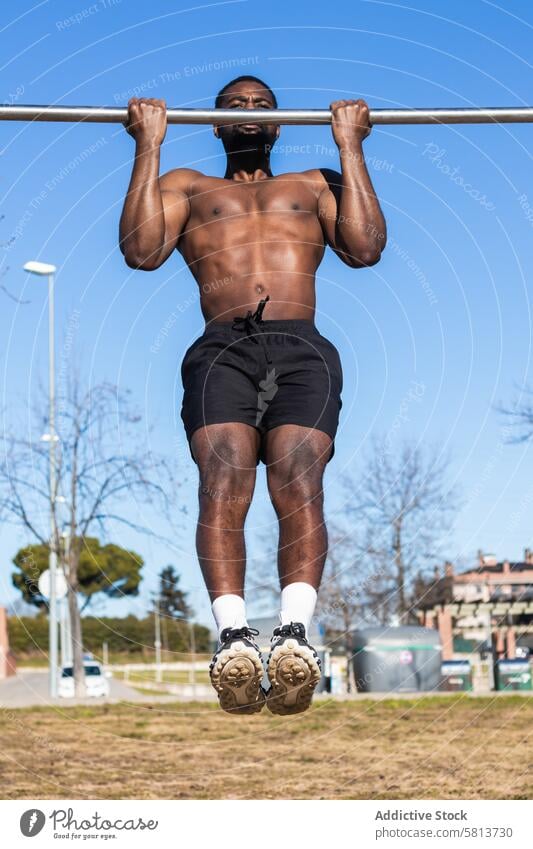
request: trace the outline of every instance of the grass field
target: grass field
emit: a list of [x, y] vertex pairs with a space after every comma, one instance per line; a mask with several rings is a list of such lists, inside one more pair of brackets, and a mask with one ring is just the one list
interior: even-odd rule
[[248, 798], [346, 799], [355, 798], [531, 798], [533, 794], [533, 699], [516, 696], [477, 699], [455, 696], [412, 700], [342, 702], [318, 701], [301, 717], [281, 718], [264, 713], [247, 719], [228, 716], [209, 704], [110, 705], [57, 709], [0, 710], [0, 783], [3, 798], [161, 798], [165, 799]]

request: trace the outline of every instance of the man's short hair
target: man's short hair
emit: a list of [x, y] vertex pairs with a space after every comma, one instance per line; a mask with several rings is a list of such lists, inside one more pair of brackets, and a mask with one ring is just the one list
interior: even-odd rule
[[273, 102], [274, 108], [277, 108], [277, 98], [271, 89], [264, 81], [253, 75], [242, 75], [233, 79], [225, 85], [217, 94], [215, 102], [215, 108], [221, 108], [224, 95], [234, 85], [242, 81], [251, 81], [259, 84], [269, 92]]

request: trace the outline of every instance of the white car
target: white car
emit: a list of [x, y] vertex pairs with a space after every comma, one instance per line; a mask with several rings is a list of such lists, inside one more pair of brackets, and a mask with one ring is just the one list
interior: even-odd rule
[[[84, 661], [86, 691], [87, 697], [105, 697], [109, 696], [110, 690], [109, 681], [99, 663], [95, 661]], [[58, 693], [61, 698], [73, 698], [75, 694], [73, 674], [73, 666], [67, 666], [62, 669], [61, 679], [59, 684]]]

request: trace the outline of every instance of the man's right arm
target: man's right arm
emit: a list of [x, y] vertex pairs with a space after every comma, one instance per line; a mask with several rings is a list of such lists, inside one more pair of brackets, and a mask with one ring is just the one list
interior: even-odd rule
[[134, 269], [152, 270], [161, 266], [173, 251], [188, 219], [190, 210], [188, 188], [195, 172], [188, 169], [181, 169], [171, 172], [163, 177], [159, 178], [160, 148], [166, 133], [166, 106], [163, 100], [133, 98], [129, 102], [126, 129], [134, 137], [136, 144], [134, 166], [124, 205], [120, 223], [120, 247], [127, 264]]

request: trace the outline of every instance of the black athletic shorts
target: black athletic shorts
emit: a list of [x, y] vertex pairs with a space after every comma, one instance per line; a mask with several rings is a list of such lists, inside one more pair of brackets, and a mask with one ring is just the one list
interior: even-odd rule
[[[342, 369], [338, 352], [334, 345], [320, 334], [312, 320], [261, 320], [263, 301], [255, 312], [228, 322], [212, 322], [186, 352], [181, 370], [184, 393], [181, 414], [189, 443], [194, 432], [200, 427], [216, 423], [239, 422], [255, 427], [262, 436], [271, 429], [288, 423], [325, 431], [334, 441], [341, 407]], [[258, 459], [264, 459], [262, 445]], [[329, 460], [335, 451], [333, 444]]]

